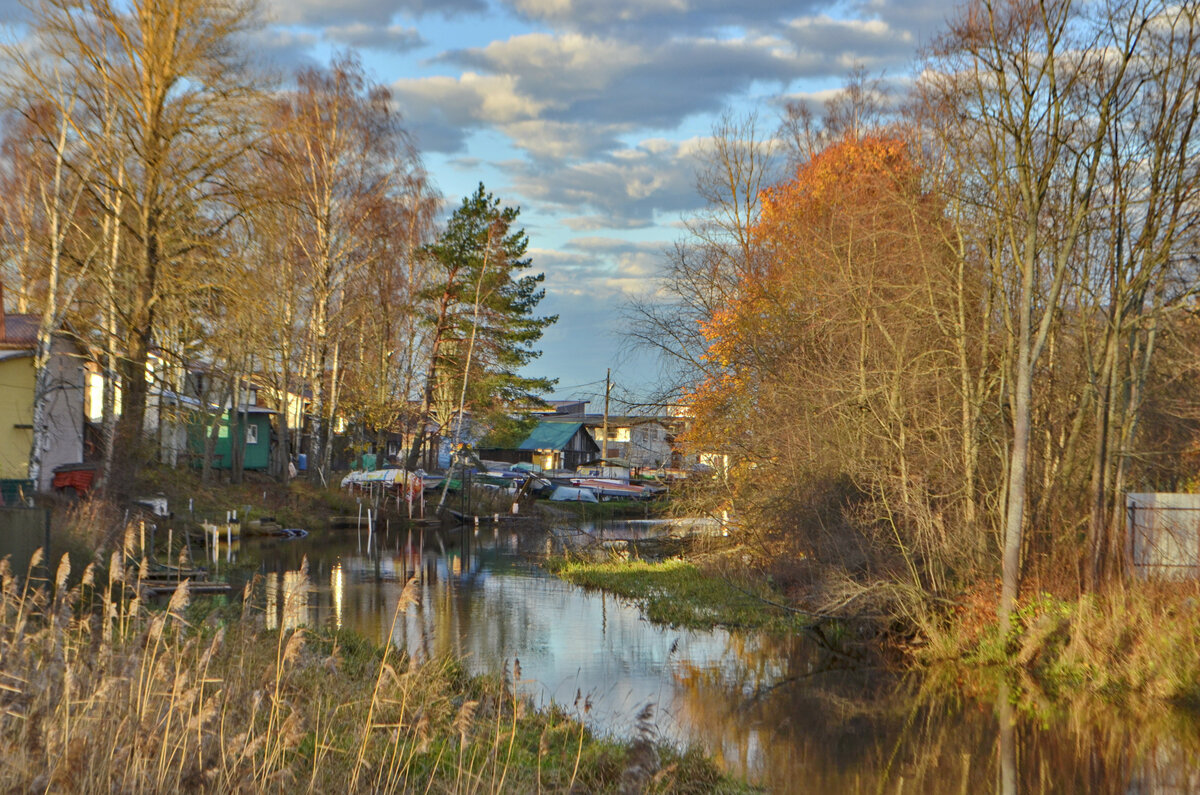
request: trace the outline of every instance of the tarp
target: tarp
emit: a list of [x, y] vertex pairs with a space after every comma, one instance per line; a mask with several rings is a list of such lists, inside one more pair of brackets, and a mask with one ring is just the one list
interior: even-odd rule
[[557, 486], [550, 498], [553, 501], [570, 501], [589, 502], [594, 503], [598, 502], [596, 495], [590, 489], [562, 486]]
[[340, 482], [343, 488], [353, 485], [360, 485], [381, 484], [388, 485], [403, 484], [407, 482], [409, 473], [405, 469], [395, 468], [364, 471], [352, 471]]

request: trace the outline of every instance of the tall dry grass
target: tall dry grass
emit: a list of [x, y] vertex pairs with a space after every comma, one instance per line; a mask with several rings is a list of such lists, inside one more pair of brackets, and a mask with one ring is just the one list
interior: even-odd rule
[[[74, 575], [67, 555], [58, 563], [52, 581], [18, 576], [0, 561], [0, 790], [12, 792], [402, 792], [601, 791], [618, 789], [630, 760], [630, 745], [596, 738], [562, 709], [534, 710], [519, 693], [519, 663], [495, 678], [471, 677], [452, 659], [419, 663], [390, 647], [377, 647], [355, 637], [305, 630], [266, 631], [263, 613], [246, 597], [240, 613], [189, 608], [189, 583], [183, 580], [166, 605], [147, 606], [138, 589], [149, 568], [144, 559], [131, 566], [137, 543], [128, 533], [103, 572], [93, 563]], [[665, 749], [645, 791], [708, 791], [728, 785], [706, 759]], [[411, 582], [396, 607], [397, 620], [418, 595]]]

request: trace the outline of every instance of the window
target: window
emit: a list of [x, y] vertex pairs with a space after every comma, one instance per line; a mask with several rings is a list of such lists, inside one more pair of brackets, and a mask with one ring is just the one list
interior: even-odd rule
[[258, 444], [258, 426], [250, 423], [246, 428], [246, 444]]

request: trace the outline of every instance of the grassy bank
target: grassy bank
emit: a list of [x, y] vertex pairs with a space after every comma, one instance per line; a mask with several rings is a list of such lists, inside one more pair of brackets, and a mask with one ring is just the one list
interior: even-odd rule
[[782, 597], [760, 584], [741, 584], [714, 573], [705, 572], [694, 564], [679, 560], [657, 562], [637, 561], [617, 561], [600, 563], [552, 558], [543, 563], [549, 571], [581, 587], [605, 590], [636, 602], [649, 620], [667, 625], [703, 629], [718, 627], [786, 632], [799, 631], [806, 623], [804, 615], [782, 607]]
[[[0, 787], [4, 791], [141, 792], [389, 792], [616, 791], [703, 792], [738, 789], [698, 752], [680, 753], [638, 737], [626, 744], [593, 736], [567, 710], [536, 711], [521, 694], [519, 663], [495, 677], [471, 677], [453, 660], [419, 662], [351, 635], [272, 629], [252, 601], [222, 610], [209, 600], [190, 605], [186, 588], [180, 588], [165, 607], [150, 610], [135, 594], [140, 573], [117, 551], [103, 572], [95, 565], [76, 573], [60, 562], [53, 583], [25, 585], [0, 562]], [[398, 616], [417, 595], [411, 584], [396, 607]]]
[[[1038, 594], [1025, 598], [1015, 616], [1015, 627], [1006, 638], [999, 635], [995, 609], [997, 595], [986, 588], [962, 597], [940, 619], [923, 623], [924, 636], [906, 642], [907, 654], [892, 661], [917, 667], [989, 669], [999, 673], [1037, 700], [1087, 695], [1118, 703], [1129, 699], [1172, 702], [1200, 709], [1200, 583], [1136, 583], [1119, 585], [1073, 600]], [[682, 560], [588, 562], [556, 558], [545, 561], [546, 568], [564, 579], [586, 588], [601, 589], [635, 601], [649, 620], [663, 624], [705, 629], [715, 626], [794, 633], [806, 626], [805, 615], [780, 608], [788, 599], [762, 585], [742, 584]]]
[[539, 502], [539, 508], [559, 519], [569, 517], [578, 521], [604, 521], [618, 519], [638, 519], [662, 517], [668, 513], [670, 504], [666, 497], [653, 500], [609, 500], [594, 503], [570, 501], [552, 502]]
[[1043, 593], [1025, 598], [1015, 616], [1015, 625], [1008, 637], [1000, 637], [992, 594], [982, 593], [966, 598], [918, 654], [924, 662], [952, 660], [971, 665], [1007, 668], [1029, 687], [1049, 696], [1088, 693], [1118, 702], [1130, 697], [1169, 701], [1200, 708], [1200, 583], [1133, 583], [1113, 585], [1100, 592], [1066, 600]]

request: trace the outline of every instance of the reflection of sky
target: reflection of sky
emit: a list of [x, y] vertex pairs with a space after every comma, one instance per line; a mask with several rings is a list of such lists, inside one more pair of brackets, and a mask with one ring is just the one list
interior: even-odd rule
[[[635, 731], [635, 717], [647, 703], [655, 704], [653, 724], [662, 737], [698, 742], [730, 769], [783, 793], [990, 791], [998, 780], [997, 721], [991, 705], [954, 692], [935, 695], [881, 672], [823, 671], [828, 658], [804, 640], [668, 630], [651, 626], [632, 608], [609, 596], [586, 592], [546, 575], [515, 554], [520, 543], [539, 545], [540, 540], [484, 531], [462, 538], [455, 532], [442, 549], [430, 535], [424, 546], [386, 534], [371, 556], [363, 555], [353, 535], [314, 534], [301, 542], [246, 541], [262, 560], [269, 626], [290, 626], [303, 619], [312, 624], [340, 625], [376, 640], [390, 638], [421, 660], [449, 655], [465, 659], [471, 671], [495, 673], [521, 659], [523, 690], [540, 706], [554, 702], [575, 713], [576, 692], [591, 700], [588, 724], [626, 738]], [[1083, 721], [1052, 715], [1022, 720], [1017, 768], [1027, 791], [1124, 792], [1200, 792], [1199, 722], [1169, 721], [1169, 730], [1096, 717]], [[414, 572], [419, 579], [420, 602], [395, 615], [402, 589]], [[290, 575], [308, 557], [309, 584]]]
[[[437, 544], [426, 543], [424, 550], [385, 539], [381, 556], [365, 557], [352, 538], [341, 548], [325, 546], [307, 550], [313, 591], [307, 603], [310, 623], [339, 625], [378, 640], [389, 637], [419, 659], [448, 655], [464, 659], [471, 671], [495, 673], [521, 660], [523, 689], [540, 706], [555, 702], [570, 712], [584, 709], [585, 699], [591, 699], [587, 722], [599, 730], [628, 735], [633, 730], [637, 713], [648, 703], [654, 704], [654, 726], [664, 737], [685, 740], [693, 735], [676, 720], [681, 696], [676, 676], [682, 662], [701, 668], [722, 667], [730, 653], [727, 633], [662, 629], [643, 620], [636, 608], [599, 592], [585, 592], [519, 560], [516, 536], [485, 533], [470, 541], [468, 555], [455, 545], [442, 554]], [[420, 578], [421, 601], [399, 616], [393, 615], [405, 583], [414, 573]], [[298, 547], [288, 545], [289, 559], [294, 559]]]

